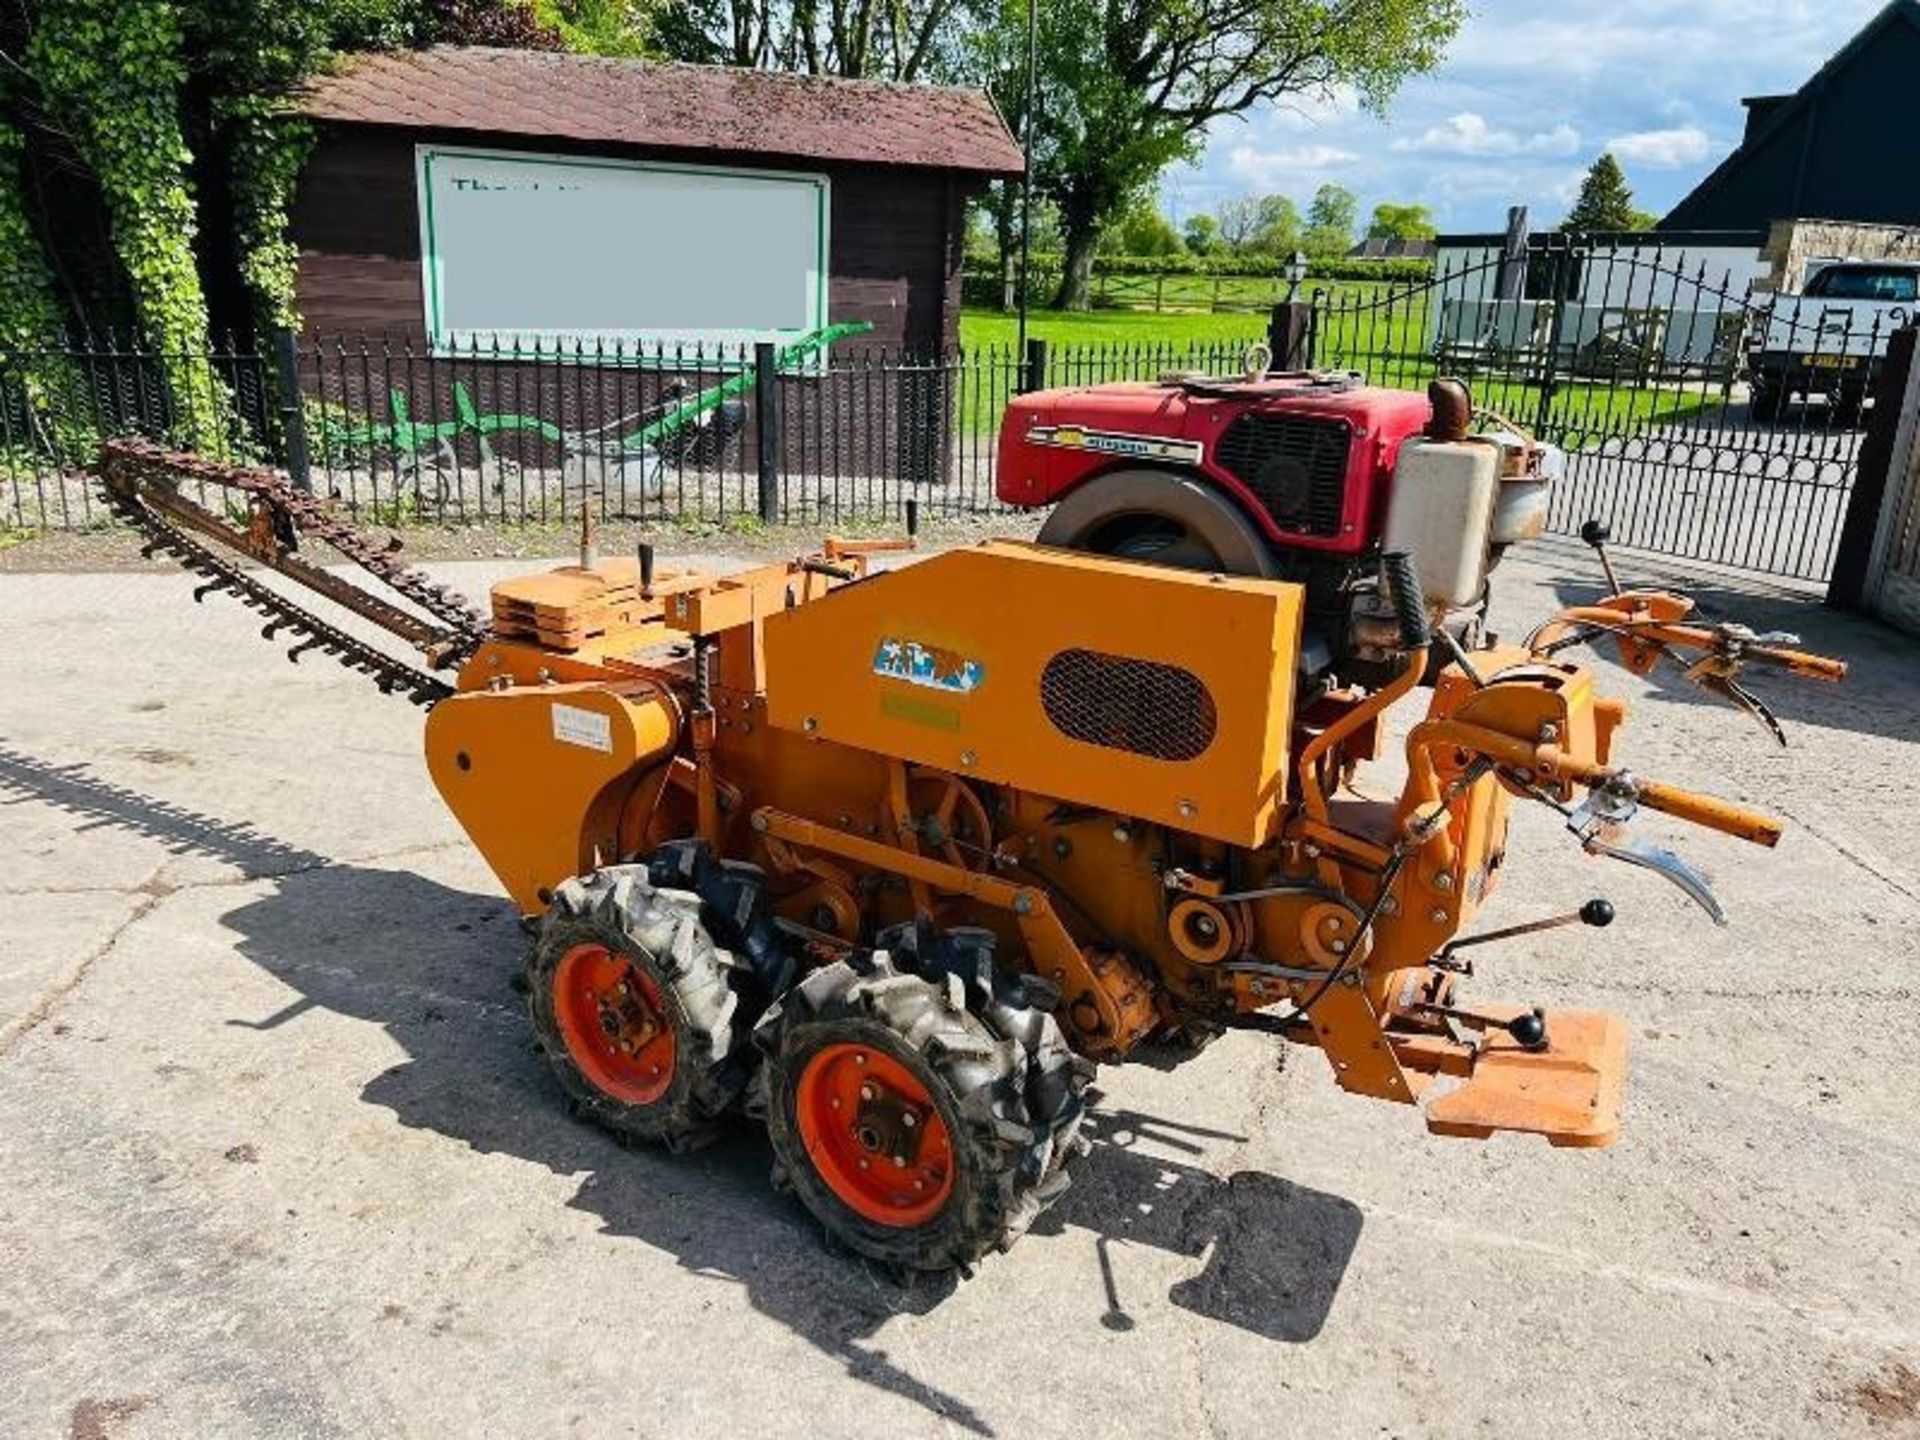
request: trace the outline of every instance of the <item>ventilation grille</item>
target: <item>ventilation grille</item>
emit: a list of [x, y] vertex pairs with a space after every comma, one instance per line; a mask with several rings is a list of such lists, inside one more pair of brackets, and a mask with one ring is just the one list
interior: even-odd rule
[[1215, 737], [1218, 717], [1214, 701], [1200, 677], [1179, 666], [1079, 649], [1058, 652], [1046, 665], [1041, 680], [1041, 697], [1048, 719], [1064, 735], [1086, 743], [1167, 761], [1191, 761], [1206, 751]]
[[1231, 424], [1216, 443], [1216, 461], [1249, 488], [1281, 529], [1304, 535], [1332, 538], [1341, 534], [1351, 433], [1345, 421], [1284, 413], [1248, 413]]

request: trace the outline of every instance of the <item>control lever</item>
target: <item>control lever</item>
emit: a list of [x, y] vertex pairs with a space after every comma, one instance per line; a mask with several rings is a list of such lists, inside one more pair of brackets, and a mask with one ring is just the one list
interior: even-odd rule
[[1618, 581], [1605, 548], [1611, 537], [1610, 528], [1597, 518], [1591, 518], [1582, 524], [1579, 534], [1580, 539], [1594, 550], [1605, 574], [1610, 594], [1618, 595], [1622, 592]]
[[1514, 925], [1450, 941], [1430, 962], [1434, 967], [1471, 977], [1473, 973], [1472, 961], [1454, 961], [1454, 954], [1460, 949], [1565, 927], [1576, 923], [1603, 929], [1615, 919], [1615, 908], [1607, 899], [1595, 897], [1573, 912]]
[[1623, 772], [1610, 781], [1592, 787], [1581, 802], [1566, 812], [1567, 826], [1588, 853], [1605, 856], [1651, 870], [1669, 880], [1703, 908], [1718, 926], [1726, 925], [1726, 915], [1705, 877], [1677, 854], [1669, 850], [1623, 836], [1622, 828], [1638, 812], [1640, 795], [1630, 776]]

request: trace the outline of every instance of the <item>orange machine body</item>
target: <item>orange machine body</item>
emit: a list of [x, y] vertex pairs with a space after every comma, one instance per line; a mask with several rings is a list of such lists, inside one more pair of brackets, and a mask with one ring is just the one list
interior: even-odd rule
[[[777, 910], [832, 950], [914, 915], [993, 929], [1006, 957], [1054, 982], [1066, 1033], [1088, 1055], [1117, 1058], [1154, 1031], [1214, 1023], [1312, 997], [1288, 1036], [1324, 1049], [1345, 1089], [1407, 1103], [1425, 1099], [1432, 1128], [1456, 1135], [1532, 1129], [1560, 1144], [1605, 1144], [1617, 1131], [1625, 1039], [1609, 1016], [1553, 1015], [1551, 1049], [1526, 1051], [1501, 1030], [1512, 1009], [1458, 1007], [1454, 973], [1433, 963], [1495, 888], [1505, 853], [1510, 792], [1521, 782], [1562, 798], [1605, 772], [1623, 706], [1595, 698], [1591, 671], [1506, 650], [1478, 656], [1479, 684], [1448, 668], [1409, 737], [1407, 786], [1389, 803], [1344, 795], [1340, 782], [1377, 751], [1383, 713], [1408, 687], [1328, 695], [1302, 715], [1292, 711], [1301, 593], [1286, 583], [1212, 576], [992, 541], [874, 576], [856, 546], [728, 577], [664, 574], [645, 587], [631, 560], [507, 581], [494, 589], [494, 638], [477, 650], [426, 727], [433, 780], [522, 910], [533, 915], [568, 878], [688, 835], [766, 870]], [[1735, 811], [1722, 828], [1765, 822]]]

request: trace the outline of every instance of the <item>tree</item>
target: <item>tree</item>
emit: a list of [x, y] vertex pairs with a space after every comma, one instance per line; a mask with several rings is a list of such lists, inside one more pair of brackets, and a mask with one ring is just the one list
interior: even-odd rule
[[656, 6], [652, 0], [533, 0], [532, 10], [537, 23], [555, 33], [568, 51], [618, 57], [641, 57], [651, 52]]
[[1352, 246], [1357, 214], [1357, 200], [1351, 192], [1336, 184], [1326, 182], [1317, 189], [1308, 211], [1303, 247], [1308, 254], [1319, 257], [1345, 254]]
[[[180, 438], [208, 446], [227, 439], [234, 421], [225, 384], [206, 358], [217, 317], [230, 331], [292, 323], [295, 254], [286, 234], [287, 210], [310, 137], [288, 98], [302, 81], [342, 52], [445, 41], [559, 48], [567, 37], [543, 21], [536, 4], [578, 29], [582, 45], [613, 34], [611, 18], [624, 10], [636, 17], [652, 0], [115, 0], [11, 0], [0, 13], [0, 232], [0, 333], [17, 344], [28, 329], [46, 341], [54, 330], [134, 331], [159, 354]], [[59, 393], [43, 376], [27, 375], [27, 397]]]
[[1222, 243], [1232, 251], [1240, 251], [1249, 244], [1260, 224], [1260, 211], [1258, 198], [1251, 196], [1243, 196], [1222, 202], [1216, 213], [1218, 235]]
[[[1432, 68], [1464, 17], [1461, 0], [1080, 0], [1048, 0], [1040, 15], [1041, 87], [1037, 183], [1058, 205], [1066, 247], [1057, 308], [1086, 309], [1093, 256], [1101, 233], [1169, 163], [1193, 155], [1213, 122], [1289, 95], [1322, 95], [1334, 84], [1352, 85], [1366, 106], [1379, 112], [1406, 77]], [[1025, 0], [1000, 0], [1000, 24], [1025, 21]]]
[[1184, 253], [1186, 247], [1179, 232], [1159, 210], [1151, 197], [1143, 197], [1131, 206], [1105, 237], [1110, 242], [1107, 247], [1111, 252], [1128, 255], [1163, 256]]
[[1229, 249], [1241, 253], [1287, 254], [1297, 247], [1300, 233], [1300, 217], [1294, 202], [1285, 195], [1245, 196], [1223, 202], [1217, 213], [1220, 238]]
[[1223, 247], [1218, 219], [1210, 214], [1198, 213], [1189, 217], [1183, 228], [1183, 237], [1188, 251], [1201, 255], [1213, 254]]
[[1573, 232], [1619, 231], [1646, 228], [1636, 222], [1644, 213], [1635, 209], [1623, 170], [1611, 153], [1603, 153], [1592, 165], [1583, 180], [1578, 195], [1561, 228]]
[[1298, 208], [1289, 197], [1278, 195], [1261, 197], [1257, 204], [1257, 222], [1244, 247], [1250, 252], [1267, 255], [1289, 255], [1300, 246], [1301, 226]]
[[1375, 205], [1367, 232], [1367, 238], [1409, 241], [1429, 240], [1438, 235], [1429, 210], [1425, 205], [1382, 202]]
[[968, 45], [958, 26], [965, 0], [832, 0], [824, 7], [816, 0], [671, 0], [652, 22], [651, 38], [660, 50], [675, 59], [851, 77], [903, 80], [944, 77], [957, 68]]

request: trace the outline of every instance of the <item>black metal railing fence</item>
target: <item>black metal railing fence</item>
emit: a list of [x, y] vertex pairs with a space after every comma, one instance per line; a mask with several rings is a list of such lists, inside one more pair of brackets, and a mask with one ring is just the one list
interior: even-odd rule
[[[730, 526], [898, 519], [911, 499], [929, 516], [995, 513], [996, 436], [1010, 398], [1023, 390], [1182, 373], [1243, 374], [1250, 361], [1245, 341], [997, 345], [927, 354], [845, 340], [824, 348], [472, 344], [441, 350], [403, 339], [284, 335], [265, 345], [224, 344], [196, 354], [166, 354], [121, 337], [86, 337], [0, 351], [0, 528], [76, 529], [107, 522], [87, 475], [101, 439], [126, 432], [158, 436], [234, 462], [283, 465], [363, 523], [563, 524], [588, 507], [604, 519]], [[1607, 520], [1621, 545], [1811, 581], [1828, 574], [1854, 473], [1860, 412], [1899, 308], [1764, 294], [1732, 276], [1676, 262], [1658, 247], [1597, 249], [1555, 238], [1531, 253], [1521, 275], [1498, 256], [1441, 264], [1424, 281], [1322, 286], [1296, 304], [1275, 306], [1270, 345], [1286, 360], [1414, 390], [1442, 372], [1468, 378], [1480, 405], [1565, 450], [1568, 469], [1552, 500], [1552, 528], [1570, 534], [1590, 515]]]
[[18, 530], [74, 530], [108, 522], [89, 475], [102, 440], [127, 433], [164, 439], [232, 463], [281, 465], [355, 518], [378, 524], [560, 524], [589, 506], [604, 519], [742, 526], [899, 518], [911, 498], [928, 516], [993, 513], [996, 436], [1010, 397], [1027, 388], [1241, 369], [1244, 342], [992, 346], [923, 354], [891, 347], [838, 344], [822, 357], [784, 358], [771, 347], [508, 346], [483, 343], [433, 350], [410, 340], [286, 336], [262, 347], [233, 342], [196, 354], [163, 353], [121, 337], [68, 338], [0, 353], [0, 526]]

